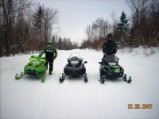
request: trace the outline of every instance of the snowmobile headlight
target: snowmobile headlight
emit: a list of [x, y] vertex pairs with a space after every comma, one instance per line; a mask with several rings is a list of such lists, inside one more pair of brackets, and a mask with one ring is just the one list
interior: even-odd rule
[[116, 62], [109, 62], [110, 67], [111, 66], [115, 66], [116, 64]]
[[32, 64], [35, 65], [39, 65], [40, 63], [40, 61], [36, 60], [32, 61]]
[[80, 62], [76, 61], [71, 61], [71, 64], [78, 64]]

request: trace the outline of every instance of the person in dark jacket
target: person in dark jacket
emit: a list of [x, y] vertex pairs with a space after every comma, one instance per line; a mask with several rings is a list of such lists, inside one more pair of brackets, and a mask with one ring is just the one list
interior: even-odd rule
[[39, 57], [41, 57], [45, 52], [46, 63], [45, 64], [47, 68], [48, 66], [49, 63], [49, 74], [52, 75], [53, 67], [53, 62], [55, 58], [56, 60], [57, 55], [57, 51], [53, 46], [51, 42], [48, 42], [47, 44], [41, 52], [40, 51]]
[[113, 40], [113, 36], [110, 32], [107, 36], [107, 41], [103, 44], [103, 48], [102, 48], [104, 55], [104, 57], [108, 55], [111, 55], [116, 54], [117, 50], [117, 46], [115, 42]]

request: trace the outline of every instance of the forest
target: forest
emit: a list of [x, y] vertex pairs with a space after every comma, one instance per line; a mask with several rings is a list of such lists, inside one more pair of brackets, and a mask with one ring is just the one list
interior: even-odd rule
[[0, 56], [8, 56], [20, 53], [30, 53], [36, 51], [40, 51], [45, 45], [48, 41], [52, 41], [53, 45], [60, 50], [69, 50], [78, 48], [82, 49], [84, 48], [101, 49], [102, 45], [106, 40], [107, 34], [111, 32], [113, 36], [114, 41], [117, 43], [119, 48], [129, 47], [132, 48], [142, 46], [146, 48], [149, 47], [159, 47], [159, 0], [126, 0], [128, 6], [131, 11], [131, 16], [128, 17], [124, 11], [123, 11], [118, 19], [113, 13], [111, 18], [114, 23], [110, 23], [108, 19], [101, 18], [100, 16], [86, 27], [84, 31], [87, 37], [83, 40], [81, 44], [78, 44], [78, 42], [72, 42], [70, 38], [63, 38], [55, 34], [55, 26], [58, 22], [59, 11], [57, 9], [49, 8], [45, 7], [45, 6], [38, 3], [34, 3], [27, 0], [0, 0]]
[[113, 14], [112, 13], [112, 18], [113, 24], [109, 23], [110, 22], [106, 19], [102, 18], [98, 18], [91, 24], [86, 27], [86, 31], [87, 37], [82, 43], [81, 48], [88, 48], [88, 47], [96, 49], [101, 48], [103, 43], [105, 40], [109, 32], [112, 32], [114, 38], [113, 38], [116, 42], [118, 44], [119, 48], [128, 47], [132, 48], [142, 46], [146, 48], [149, 47], [158, 47], [159, 45], [159, 1], [157, 0], [128, 0], [126, 1], [131, 11], [131, 16], [128, 18], [124, 11], [121, 14], [120, 18], [115, 18], [117, 17]]

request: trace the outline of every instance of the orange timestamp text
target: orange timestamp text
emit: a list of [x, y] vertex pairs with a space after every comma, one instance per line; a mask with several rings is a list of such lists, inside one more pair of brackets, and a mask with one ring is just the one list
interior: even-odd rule
[[153, 104], [128, 104], [128, 109], [152, 109]]

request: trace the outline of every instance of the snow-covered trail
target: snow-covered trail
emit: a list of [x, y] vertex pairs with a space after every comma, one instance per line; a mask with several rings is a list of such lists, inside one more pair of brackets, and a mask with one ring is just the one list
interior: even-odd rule
[[[159, 105], [159, 93], [158, 89], [159, 81], [159, 69], [157, 60], [159, 59], [159, 54], [158, 52], [150, 57], [134, 55], [130, 53], [123, 54], [119, 51], [117, 55], [120, 59], [119, 64], [124, 67], [126, 73], [132, 76], [132, 83], [128, 84], [120, 79], [111, 81], [111, 80], [106, 81], [105, 84], [101, 84], [98, 82], [99, 74], [99, 65], [98, 63], [101, 59], [102, 55], [101, 51], [97, 52], [93, 50], [87, 50], [58, 51], [58, 57], [54, 63], [54, 72], [51, 76], [47, 74], [45, 83], [41, 83], [39, 79], [32, 79], [29, 77], [25, 77], [18, 81], [14, 79], [15, 73], [19, 72], [23, 70], [23, 66], [27, 63], [29, 58], [32, 55], [24, 55], [4, 58], [0, 58], [1, 67], [0, 70], [0, 80], [1, 110], [0, 119], [107, 119], [125, 119], [123, 118], [132, 119], [158, 119]], [[88, 83], [85, 83], [82, 78], [72, 79], [66, 79], [63, 83], [59, 83], [59, 77], [60, 77], [64, 67], [71, 52], [79, 52], [83, 58], [87, 61], [86, 67], [88, 75]], [[152, 109], [128, 109], [128, 104], [153, 104]]]

